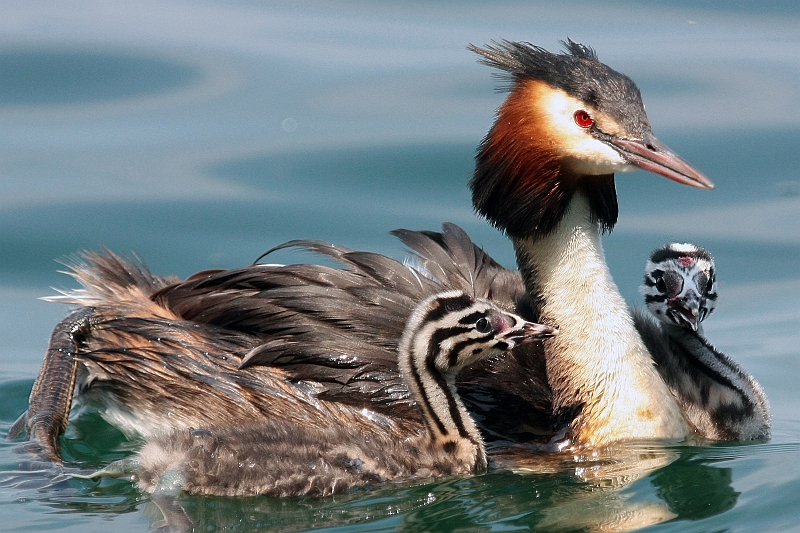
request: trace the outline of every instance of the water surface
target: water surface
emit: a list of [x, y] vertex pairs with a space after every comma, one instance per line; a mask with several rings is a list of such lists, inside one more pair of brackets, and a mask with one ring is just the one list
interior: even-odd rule
[[[394, 228], [437, 229], [444, 220], [458, 223], [504, 265], [515, 263], [509, 241], [472, 213], [467, 188], [474, 152], [502, 99], [487, 68], [478, 65], [464, 46], [502, 38], [529, 40], [553, 50], [565, 36], [594, 45], [602, 59], [639, 82], [655, 133], [718, 184], [714, 192], [694, 190], [642, 172], [618, 177], [621, 223], [604, 242], [609, 264], [623, 295], [634, 305], [645, 259], [653, 248], [673, 240], [693, 240], [716, 254], [721, 300], [706, 326], [709, 339], [755, 374], [770, 397], [775, 418], [772, 442], [747, 445], [620, 447], [621, 472], [597, 458], [558, 473], [498, 468], [484, 476], [364, 490], [324, 499], [218, 499], [181, 497], [180, 504], [199, 530], [271, 531], [518, 530], [557, 531], [621, 530], [644, 527], [654, 531], [791, 531], [800, 523], [800, 400], [795, 381], [800, 372], [800, 113], [800, 17], [793, 2], [750, 4], [667, 2], [656, 8], [644, 3], [364, 3], [146, 2], [112, 7], [88, 0], [71, 4], [12, 2], [0, 9], [0, 169], [4, 191], [0, 205], [0, 434], [24, 411], [50, 332], [68, 310], [36, 299], [75, 285], [55, 262], [86, 248], [138, 253], [156, 273], [186, 275], [205, 268], [244, 266], [277, 243], [294, 238], [314, 238], [403, 257], [403, 249], [387, 232]], [[0, 443], [0, 469], [15, 482], [0, 486], [0, 516], [5, 530], [145, 531], [158, 526], [162, 511], [127, 480], [69, 481], [42, 488], [44, 476], [11, 473], [18, 468], [13, 443]], [[74, 416], [63, 444], [71, 464], [96, 468], [137, 449], [95, 414]], [[284, 262], [311, 259], [296, 253], [275, 258]]]

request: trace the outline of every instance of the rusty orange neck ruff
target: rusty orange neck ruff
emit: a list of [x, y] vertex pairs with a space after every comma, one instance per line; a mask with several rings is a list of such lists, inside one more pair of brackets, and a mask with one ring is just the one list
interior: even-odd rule
[[515, 239], [546, 235], [553, 231], [564, 215], [575, 192], [582, 191], [589, 201], [592, 218], [597, 221], [603, 231], [610, 231], [617, 222], [618, 206], [613, 174], [583, 177], [570, 168], [560, 151], [565, 141], [551, 124], [547, 111], [541, 104], [544, 94], [553, 93], [553, 89], [542, 82], [528, 80], [519, 83], [499, 109], [497, 120], [479, 148], [476, 160], [476, 169], [470, 184], [475, 209], [493, 224]]

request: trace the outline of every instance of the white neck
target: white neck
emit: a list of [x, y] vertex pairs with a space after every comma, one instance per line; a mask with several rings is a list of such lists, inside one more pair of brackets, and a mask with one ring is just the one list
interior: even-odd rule
[[582, 410], [572, 425], [573, 439], [577, 445], [602, 445], [618, 439], [661, 438], [682, 438], [687, 434], [688, 426], [677, 402], [657, 373], [650, 356], [635, 328], [627, 306], [612, 279], [604, 259], [597, 222], [592, 222], [588, 202], [582, 193], [576, 192], [564, 217], [553, 232], [545, 236], [516, 242], [519, 265], [533, 294], [541, 299], [541, 321], [559, 328], [560, 334], [545, 342], [548, 378], [553, 389], [555, 411], [582, 404]]

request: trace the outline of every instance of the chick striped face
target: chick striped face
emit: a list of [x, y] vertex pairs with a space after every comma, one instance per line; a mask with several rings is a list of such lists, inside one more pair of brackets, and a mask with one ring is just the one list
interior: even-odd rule
[[714, 310], [717, 297], [714, 259], [706, 250], [692, 244], [673, 243], [657, 250], [653, 253], [645, 268], [644, 282], [640, 289], [649, 310], [661, 321], [697, 330], [701, 322]]
[[521, 343], [554, 335], [557, 331], [547, 326], [531, 323], [514, 314], [505, 311], [488, 301], [475, 299], [460, 291], [451, 291], [432, 296], [418, 305], [408, 320], [399, 344], [398, 362], [411, 393], [427, 419], [431, 441], [476, 471], [486, 469], [486, 457], [480, 432], [458, 396], [455, 386], [455, 375], [465, 366], [511, 349]]
[[531, 323], [512, 313], [507, 312], [485, 300], [477, 300], [460, 291], [436, 295], [420, 305], [414, 318], [413, 351], [418, 354], [425, 353], [425, 366], [433, 367], [442, 373], [454, 373], [475, 362], [507, 351], [519, 344], [555, 335], [556, 330], [547, 326]]

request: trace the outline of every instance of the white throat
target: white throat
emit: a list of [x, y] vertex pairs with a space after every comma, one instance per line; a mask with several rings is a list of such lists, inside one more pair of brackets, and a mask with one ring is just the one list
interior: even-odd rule
[[603, 445], [619, 439], [684, 438], [689, 429], [678, 403], [656, 371], [651, 357], [635, 328], [627, 306], [613, 281], [604, 259], [597, 223], [592, 221], [588, 202], [582, 193], [576, 192], [564, 217], [553, 232], [542, 238], [515, 242], [521, 269], [533, 272], [534, 289], [542, 301], [541, 321], [560, 330], [559, 335], [545, 342], [548, 377], [553, 390], [555, 410], [580, 404], [584, 407], [572, 427], [574, 442], [579, 445]]

